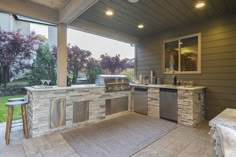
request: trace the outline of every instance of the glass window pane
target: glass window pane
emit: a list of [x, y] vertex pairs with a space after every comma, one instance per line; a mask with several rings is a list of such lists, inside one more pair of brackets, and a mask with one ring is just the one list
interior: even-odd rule
[[169, 42], [165, 43], [165, 72], [167, 72], [178, 71], [178, 67], [179, 59], [178, 55], [179, 51], [178, 45], [178, 41], [171, 41], [173, 42]]
[[180, 40], [181, 50], [180, 49], [181, 55], [181, 71], [197, 71], [198, 57], [198, 36], [194, 36], [196, 37], [192, 37]]

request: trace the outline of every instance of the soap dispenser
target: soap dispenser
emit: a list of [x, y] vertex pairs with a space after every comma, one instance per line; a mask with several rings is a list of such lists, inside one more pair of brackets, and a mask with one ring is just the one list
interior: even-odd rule
[[177, 76], [175, 75], [173, 76], [172, 85], [177, 85]]

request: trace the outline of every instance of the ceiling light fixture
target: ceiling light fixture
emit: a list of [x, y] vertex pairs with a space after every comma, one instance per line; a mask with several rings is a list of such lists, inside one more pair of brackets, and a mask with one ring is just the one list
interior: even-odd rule
[[144, 28], [144, 25], [143, 24], [139, 24], [137, 27], [140, 29]]
[[205, 2], [203, 1], [199, 1], [195, 4], [195, 8], [199, 8], [197, 9], [204, 7], [205, 6]]
[[106, 13], [107, 16], [112, 16], [114, 14], [112, 10], [107, 10]]
[[128, 0], [128, 2], [133, 3], [135, 3], [139, 1], [140, 0]]

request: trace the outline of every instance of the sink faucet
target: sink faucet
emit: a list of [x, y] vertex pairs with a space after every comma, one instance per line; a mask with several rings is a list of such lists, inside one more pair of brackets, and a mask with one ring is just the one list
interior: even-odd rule
[[[177, 85], [177, 76], [176, 75], [173, 75], [172, 85]], [[173, 73], [174, 74], [174, 70]]]

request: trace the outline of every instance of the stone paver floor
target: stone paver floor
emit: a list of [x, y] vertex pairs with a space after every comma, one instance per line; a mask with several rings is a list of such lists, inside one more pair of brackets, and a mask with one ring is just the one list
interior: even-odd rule
[[[192, 128], [179, 125], [177, 128], [161, 138], [135, 154], [131, 157], [194, 157], [209, 157], [213, 156], [212, 151], [212, 147], [210, 141], [210, 136], [208, 135], [209, 129], [207, 120], [203, 122], [195, 128]], [[24, 139], [23, 135], [22, 126], [19, 122], [13, 125], [16, 126], [12, 129], [10, 145], [5, 145], [5, 123], [0, 123], [0, 157], [80, 157], [73, 149], [66, 141], [60, 133], [56, 133], [26, 140]]]

